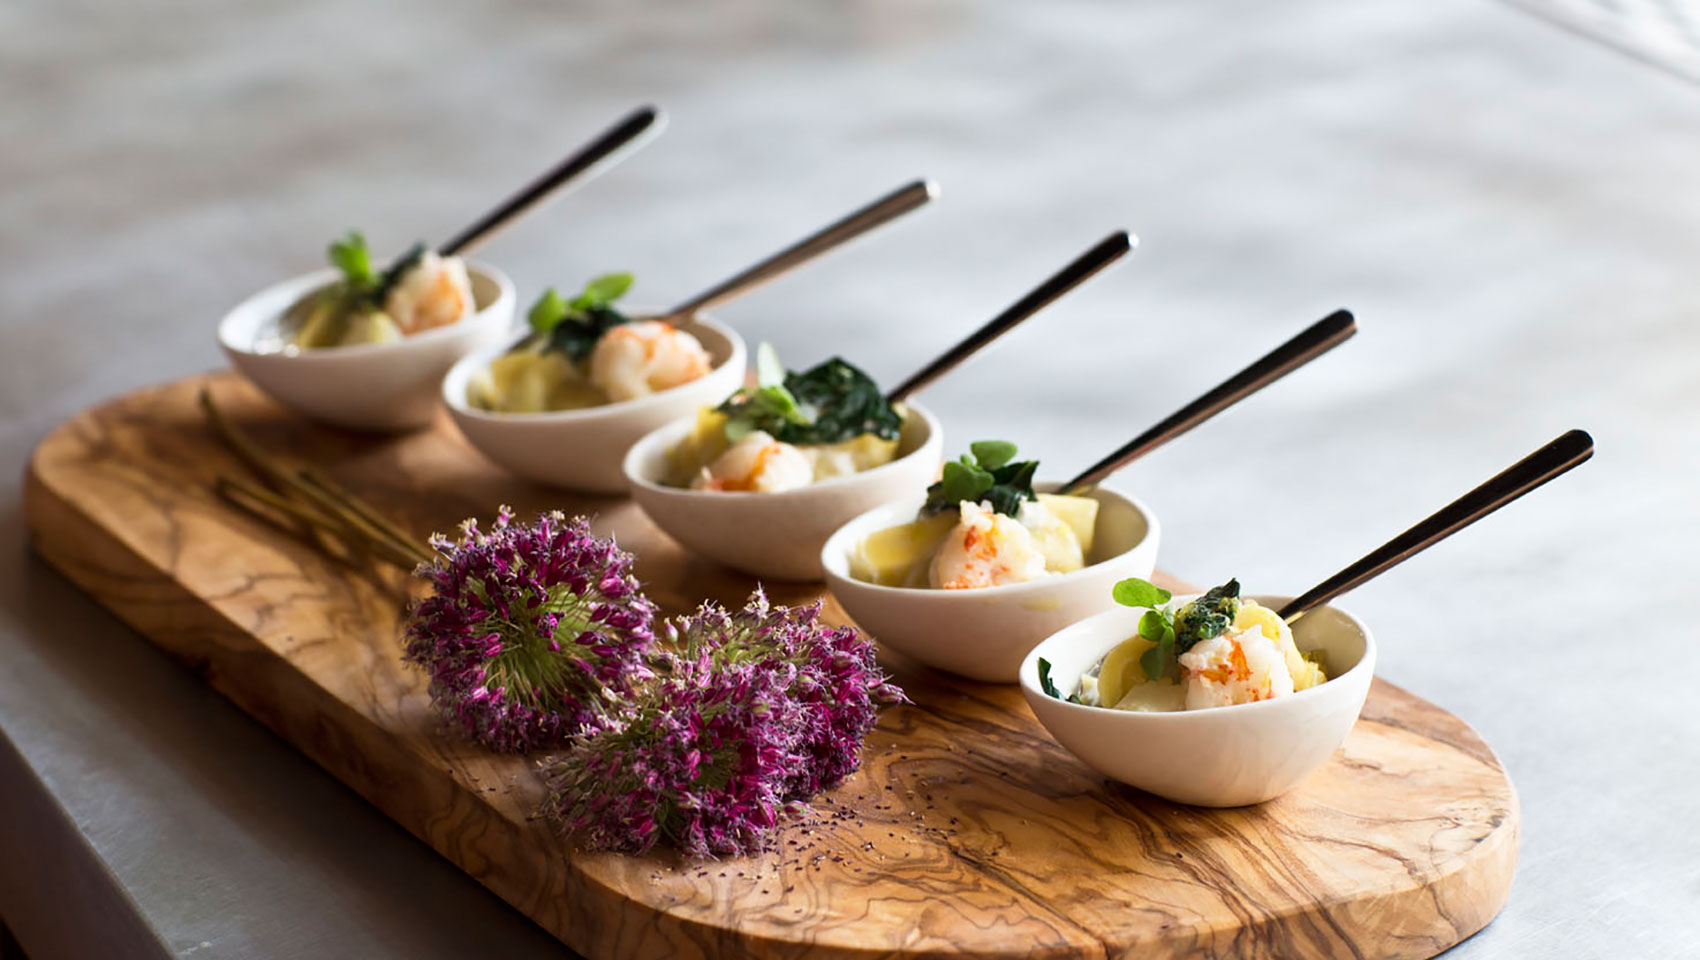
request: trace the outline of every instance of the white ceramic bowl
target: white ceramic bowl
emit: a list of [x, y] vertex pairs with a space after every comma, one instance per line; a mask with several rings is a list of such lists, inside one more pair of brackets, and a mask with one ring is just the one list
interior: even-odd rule
[[[1089, 494], [1101, 503], [1091, 561], [1084, 569], [1020, 584], [969, 590], [945, 590], [875, 585], [851, 576], [851, 559], [858, 543], [872, 532], [914, 520], [926, 497], [912, 488], [905, 496], [854, 518], [835, 532], [822, 549], [820, 560], [833, 595], [862, 629], [883, 644], [932, 667], [978, 681], [1015, 683], [1023, 659], [1037, 643], [1064, 627], [1112, 606], [1111, 590], [1117, 581], [1131, 577], [1148, 578], [1154, 569], [1160, 537], [1159, 520], [1142, 502], [1102, 485]], [[1036, 485], [1042, 493], [1055, 490], [1057, 483]]]
[[783, 581], [814, 581], [822, 578], [821, 550], [830, 535], [847, 521], [877, 505], [926, 486], [937, 476], [942, 452], [942, 425], [920, 404], [909, 402], [895, 461], [853, 475], [829, 479], [799, 489], [768, 493], [701, 491], [668, 486], [662, 483], [668, 472], [668, 453], [695, 425], [694, 415], [655, 430], [632, 447], [624, 462], [634, 499], [663, 531], [693, 551], [758, 578]]
[[715, 364], [710, 372], [695, 381], [641, 398], [583, 409], [529, 414], [498, 413], [472, 408], [467, 401], [467, 385], [472, 377], [513, 346], [518, 338], [470, 355], [455, 364], [441, 383], [442, 397], [461, 432], [483, 455], [517, 475], [541, 483], [590, 493], [623, 494], [629, 487], [621, 464], [632, 445], [650, 431], [684, 417], [694, 418], [698, 408], [719, 403], [744, 384], [747, 348], [736, 332], [708, 316], [700, 316], [680, 326], [699, 340]]
[[507, 275], [489, 265], [469, 260], [467, 266], [477, 312], [461, 321], [388, 343], [367, 344], [287, 352], [256, 349], [286, 310], [304, 296], [338, 279], [338, 272], [328, 267], [266, 288], [232, 309], [219, 324], [218, 340], [233, 366], [274, 400], [310, 418], [344, 427], [374, 430], [406, 430], [426, 425], [436, 413], [442, 376], [464, 354], [507, 339], [515, 310], [515, 291]]
[[[1369, 630], [1357, 618], [1337, 608], [1326, 606], [1311, 610], [1293, 624], [1296, 644], [1304, 651], [1322, 650], [1330, 680], [1310, 689], [1258, 703], [1166, 713], [1140, 713], [1071, 704], [1043, 693], [1039, 685], [1037, 661], [1043, 657], [1051, 663], [1051, 678], [1064, 697], [1074, 690], [1078, 676], [1117, 644], [1135, 634], [1143, 608], [1117, 607], [1062, 630], [1033, 649], [1021, 666], [1020, 679], [1024, 695], [1037, 718], [1060, 744], [1103, 775], [1179, 803], [1225, 808], [1258, 803], [1287, 792], [1325, 763], [1344, 742], [1366, 699], [1375, 666], [1376, 648]], [[1254, 596], [1264, 606], [1280, 608], [1290, 597]]]

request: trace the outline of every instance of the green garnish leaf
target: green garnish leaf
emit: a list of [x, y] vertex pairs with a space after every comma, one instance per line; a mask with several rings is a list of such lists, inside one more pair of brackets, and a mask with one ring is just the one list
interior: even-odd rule
[[1170, 676], [1173, 672], [1177, 663], [1174, 634], [1170, 630], [1156, 644], [1141, 655], [1140, 665], [1148, 680], [1154, 681]]
[[372, 268], [370, 253], [363, 235], [356, 231], [350, 231], [340, 240], [334, 241], [328, 248], [328, 258], [331, 264], [343, 273], [346, 282], [351, 288], [362, 289], [375, 285], [378, 278]]
[[423, 243], [417, 243], [380, 274], [374, 270], [370, 251], [362, 234], [357, 231], [349, 231], [343, 238], [330, 244], [327, 253], [330, 263], [343, 274], [343, 280], [326, 292], [346, 310], [380, 310], [390, 292], [408, 272], [421, 264], [427, 249]]
[[1051, 697], [1061, 699], [1060, 695], [1051, 677], [1052, 664], [1047, 659], [1042, 657], [1037, 660], [1038, 677], [1042, 692]]
[[1144, 607], [1155, 608], [1170, 600], [1172, 596], [1171, 592], [1140, 578], [1128, 578], [1116, 583], [1113, 588], [1113, 598], [1117, 604], [1132, 607]]
[[758, 385], [762, 387], [783, 387], [787, 375], [776, 349], [771, 343], [765, 341], [759, 344], [756, 354], [756, 366]]
[[970, 444], [970, 452], [982, 468], [989, 471], [998, 469], [1013, 460], [1018, 451], [1017, 445], [1006, 441], [991, 440], [987, 441], [977, 441]]
[[1146, 639], [1154, 641], [1161, 641], [1165, 635], [1173, 635], [1172, 627], [1165, 614], [1157, 610], [1149, 610], [1139, 619], [1138, 630], [1140, 636]]
[[724, 428], [727, 438], [734, 443], [752, 431], [759, 429], [758, 422], [807, 425], [809, 422], [788, 390], [782, 385], [760, 387], [750, 391], [747, 400], [747, 411], [749, 415], [729, 418]]
[[584, 289], [571, 305], [574, 311], [588, 311], [600, 308], [607, 308], [626, 294], [634, 282], [634, 275], [628, 272], [618, 272], [600, 275], [589, 281]]
[[765, 360], [758, 348], [758, 387], [741, 389], [716, 409], [728, 415], [725, 435], [733, 441], [758, 429], [783, 442], [804, 445], [835, 444], [869, 433], [887, 441], [899, 436], [903, 417], [885, 399], [877, 384], [859, 369], [836, 357], [801, 373], [785, 371], [775, 351]]
[[979, 441], [970, 445], [971, 453], [944, 464], [941, 479], [928, 487], [926, 501], [921, 510], [921, 516], [930, 516], [958, 508], [961, 502], [988, 502], [995, 512], [1017, 517], [1024, 502], [1037, 500], [1031, 484], [1039, 462], [1035, 461], [1012, 462], [1018, 450], [1014, 444], [1003, 441]]
[[941, 479], [928, 489], [929, 505], [936, 499], [942, 502], [942, 506], [952, 506], [965, 500], [976, 502], [992, 487], [995, 481], [993, 475], [981, 467], [967, 455], [963, 455], [959, 460], [946, 462], [943, 466]]
[[575, 364], [587, 359], [603, 335], [612, 328], [631, 322], [633, 318], [614, 309], [612, 304], [630, 288], [634, 280], [630, 273], [613, 273], [594, 277], [577, 297], [568, 302], [552, 287], [546, 290], [528, 312], [528, 320], [533, 329], [547, 337], [546, 349], [559, 351]]
[[1231, 626], [1240, 608], [1240, 586], [1235, 578], [1225, 584], [1212, 588], [1198, 598], [1183, 605], [1174, 617], [1176, 644], [1182, 653], [1198, 643], [1221, 635]]
[[547, 334], [569, 314], [569, 305], [553, 286], [546, 289], [528, 313], [528, 324], [539, 333]]

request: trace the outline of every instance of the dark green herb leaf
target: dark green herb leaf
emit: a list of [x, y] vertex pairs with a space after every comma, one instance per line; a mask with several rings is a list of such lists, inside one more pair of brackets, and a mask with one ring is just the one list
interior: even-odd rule
[[1113, 588], [1113, 598], [1117, 604], [1132, 607], [1147, 607], [1154, 608], [1170, 600], [1172, 596], [1171, 592], [1139, 578], [1128, 578], [1116, 583]]
[[1183, 653], [1201, 641], [1219, 636], [1230, 627], [1240, 608], [1239, 594], [1240, 586], [1235, 578], [1225, 584], [1212, 588], [1200, 597], [1184, 605], [1175, 615], [1174, 624], [1177, 645]]
[[547, 289], [527, 314], [532, 329], [547, 335], [546, 349], [558, 350], [575, 363], [581, 363], [589, 356], [602, 336], [614, 327], [631, 322], [633, 318], [615, 309], [610, 305], [632, 285], [632, 275], [628, 273], [605, 274], [592, 279], [581, 294], [569, 303], [553, 288]]
[[1039, 462], [1035, 461], [1010, 462], [1018, 450], [1014, 444], [1001, 441], [979, 441], [970, 445], [972, 455], [962, 455], [959, 460], [945, 463], [940, 480], [927, 489], [927, 500], [920, 511], [924, 517], [959, 508], [961, 502], [988, 502], [994, 511], [1013, 517], [1018, 516], [1022, 503], [1037, 499], [1031, 485]]
[[[886, 401], [877, 384], [863, 372], [839, 358], [833, 358], [802, 373], [791, 372], [784, 374], [783, 384], [740, 390], [716, 409], [728, 415], [728, 438], [760, 429], [785, 443], [811, 445], [840, 443], [868, 433], [887, 440], [897, 438], [902, 426], [902, 416]], [[777, 388], [786, 392], [793, 402], [790, 411], [774, 407], [772, 394], [761, 398], [761, 391]], [[772, 377], [778, 358], [764, 372], [758, 352], [758, 377]]]
[[1037, 662], [1039, 682], [1042, 692], [1051, 697], [1061, 699], [1057, 689], [1051, 677], [1052, 666], [1048, 659], [1041, 657]]

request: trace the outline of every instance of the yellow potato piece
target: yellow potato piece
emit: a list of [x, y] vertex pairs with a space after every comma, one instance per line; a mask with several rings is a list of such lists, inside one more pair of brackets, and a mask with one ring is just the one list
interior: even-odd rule
[[1036, 547], [1045, 558], [1045, 567], [1049, 572], [1065, 573], [1080, 569], [1085, 565], [1085, 554], [1073, 528], [1059, 519], [1055, 522], [1028, 528]]
[[854, 474], [891, 462], [895, 457], [899, 441], [896, 437], [888, 440], [869, 433], [859, 435], [849, 440], [833, 444], [806, 445], [799, 447], [813, 462], [815, 481]]
[[1119, 702], [1131, 688], [1149, 680], [1139, 662], [1141, 656], [1155, 644], [1151, 641], [1136, 635], [1116, 646], [1105, 657], [1098, 677], [1099, 705], [1110, 707]]
[[688, 486], [704, 467], [708, 466], [730, 447], [725, 434], [725, 426], [728, 416], [709, 407], [699, 408], [696, 422], [692, 430], [669, 451], [670, 474], [669, 483], [678, 486]]
[[1260, 605], [1252, 600], [1243, 600], [1233, 625], [1234, 631], [1245, 631], [1255, 626], [1260, 628], [1264, 636], [1272, 639], [1283, 655], [1290, 673], [1294, 679], [1296, 689], [1304, 689], [1299, 685], [1301, 676], [1308, 674], [1306, 662], [1297, 647], [1290, 628], [1275, 610]]
[[468, 384], [468, 403], [494, 412], [520, 414], [575, 409], [607, 403], [607, 397], [577, 371], [563, 354], [555, 351], [542, 352], [521, 351], [503, 355], [493, 360], [483, 374]]
[[1327, 681], [1328, 677], [1322, 664], [1312, 659], [1307, 656], [1304, 660], [1303, 670], [1294, 674], [1295, 691], [1307, 689]]
[[957, 519], [955, 513], [947, 512], [874, 532], [860, 542], [852, 558], [852, 575], [857, 579], [882, 585], [909, 586], [925, 586], [926, 569], [940, 545], [953, 528]]
[[1091, 556], [1095, 539], [1096, 521], [1100, 503], [1091, 497], [1059, 495], [1040, 493], [1037, 498], [1047, 509], [1070, 527], [1078, 538], [1082, 553], [1086, 558]]

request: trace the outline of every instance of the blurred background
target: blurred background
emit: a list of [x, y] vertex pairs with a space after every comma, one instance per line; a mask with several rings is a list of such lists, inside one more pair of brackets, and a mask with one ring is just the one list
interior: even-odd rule
[[928, 175], [943, 186], [937, 204], [720, 311], [752, 343], [769, 339], [795, 367], [840, 353], [890, 384], [1114, 228], [1138, 234], [1138, 251], [928, 391], [955, 448], [982, 437], [1014, 440], [1056, 475], [1071, 474], [1310, 322], [1343, 305], [1360, 318], [1355, 341], [1136, 465], [1119, 477], [1164, 519], [1164, 568], [1193, 580], [1299, 591], [1571, 426], [1591, 430], [1600, 450], [1590, 465], [1349, 597], [1382, 641], [1381, 675], [1464, 717], [1495, 747], [1520, 791], [1525, 816], [1519, 879], [1505, 913], [1456, 956], [1688, 956], [1700, 891], [1700, 725], [1689, 686], [1700, 671], [1695, 631], [1681, 612], [1694, 587], [1700, 397], [1700, 105], [1691, 14], [1681, 5], [1475, 0], [984, 4], [953, 0], [404, 3], [15, 0], [0, 7], [0, 435], [7, 551], [0, 559], [0, 770], [7, 803], [65, 831], [69, 852], [48, 879], [0, 863], [0, 912], [34, 956], [51, 957], [78, 925], [34, 909], [55, 883], [80, 892], [68, 915], [100, 915], [179, 957], [375, 956], [562, 955], [559, 947], [94, 607], [25, 552], [16, 480], [32, 444], [71, 412], [136, 387], [220, 366], [212, 325], [250, 291], [320, 264], [327, 240], [357, 227], [384, 253], [453, 230], [632, 106], [653, 101], [671, 116], [665, 135], [595, 181], [522, 220], [479, 252], [514, 277], [522, 300], [607, 270], [633, 270], [635, 304], [672, 303], [902, 181]]

